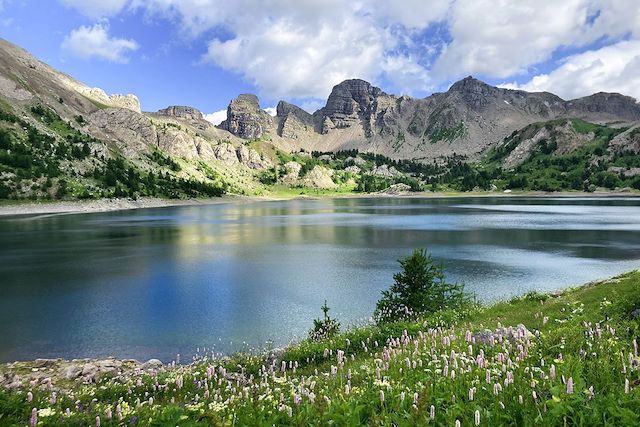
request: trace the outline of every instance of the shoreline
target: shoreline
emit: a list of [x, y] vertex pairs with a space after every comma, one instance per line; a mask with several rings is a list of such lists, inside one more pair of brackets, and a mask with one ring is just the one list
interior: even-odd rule
[[[99, 358], [41, 358], [0, 362], [0, 389], [17, 390], [24, 389], [28, 384], [33, 382], [46, 384], [54, 382], [63, 389], [68, 388], [80, 383], [85, 384], [95, 384], [105, 377], [115, 377], [125, 380], [140, 374], [147, 374], [154, 375], [158, 372], [169, 369], [187, 369], [192, 366], [196, 366], [204, 360], [193, 359], [181, 365], [179, 361], [164, 362], [153, 357], [145, 361], [129, 358], [121, 358], [113, 356]], [[551, 299], [557, 299], [569, 294], [594, 288], [604, 285], [614, 285], [640, 271], [636, 268], [624, 273], [605, 278], [547, 291], [542, 294]], [[257, 354], [259, 357], [273, 361], [278, 365], [288, 350], [296, 346], [300, 342], [291, 342], [280, 347], [272, 348], [263, 347]], [[482, 307], [487, 310], [499, 305], [512, 303], [513, 298], [498, 300]], [[240, 353], [221, 354], [219, 362], [231, 358]], [[353, 330], [357, 330], [367, 326], [356, 326]], [[349, 329], [345, 329], [342, 334], [349, 333]]]
[[0, 217], [35, 215], [58, 215], [107, 212], [138, 209], [183, 206], [213, 205], [230, 203], [268, 201], [303, 200], [364, 198], [422, 198], [429, 199], [486, 197], [505, 198], [512, 197], [549, 198], [617, 198], [621, 197], [630, 198], [640, 197], [640, 192], [617, 192], [557, 192], [553, 193], [543, 192], [475, 192], [455, 193], [441, 192], [437, 193], [429, 192], [424, 192], [393, 194], [383, 192], [360, 194], [356, 193], [346, 194], [329, 194], [271, 195], [259, 196], [227, 195], [217, 198], [195, 199], [165, 199], [144, 197], [136, 200], [126, 198], [122, 199], [79, 200], [59, 201], [24, 201], [2, 201], [6, 204], [0, 204]]

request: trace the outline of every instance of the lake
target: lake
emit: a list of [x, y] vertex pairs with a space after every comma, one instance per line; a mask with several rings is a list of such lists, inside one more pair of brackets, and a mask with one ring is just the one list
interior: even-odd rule
[[25, 360], [41, 357], [106, 357], [172, 360], [179, 352], [185, 361], [200, 347], [226, 352], [266, 344], [269, 340], [278, 346], [305, 335], [325, 300], [342, 325], [363, 321], [371, 315], [381, 291], [393, 282], [392, 276], [398, 269], [397, 259], [410, 254], [414, 248], [426, 247], [444, 265], [449, 280], [462, 282], [485, 303], [534, 290], [552, 290], [610, 276], [640, 267], [640, 198], [467, 198], [364, 198], [246, 202], [71, 215], [7, 217], [0, 219], [0, 361]]

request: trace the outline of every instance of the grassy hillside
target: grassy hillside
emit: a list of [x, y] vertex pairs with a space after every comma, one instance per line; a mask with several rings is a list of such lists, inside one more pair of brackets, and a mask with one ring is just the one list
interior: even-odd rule
[[[252, 170], [245, 168], [239, 175], [218, 161], [196, 161], [171, 155], [155, 146], [139, 158], [128, 158], [113, 144], [107, 144], [85, 133], [85, 119], [79, 114], [71, 122], [63, 120], [52, 108], [38, 104], [19, 115], [6, 106], [0, 110], [0, 199], [47, 200], [137, 197], [184, 198], [220, 196], [226, 192], [259, 195], [334, 195], [379, 192], [397, 183], [412, 191], [497, 191], [509, 189], [520, 191], [589, 191], [626, 188], [640, 190], [639, 156], [632, 151], [610, 150], [610, 140], [625, 130], [592, 124], [581, 120], [557, 120], [530, 125], [516, 132], [486, 152], [482, 160], [477, 163], [456, 155], [431, 163], [408, 160], [396, 160], [380, 155], [351, 150], [334, 153], [285, 153], [262, 139], [246, 142], [247, 147], [257, 150], [262, 158], [269, 159], [270, 168]], [[522, 160], [514, 165], [508, 165], [514, 153], [521, 153]], [[541, 131], [546, 136], [530, 143]]]
[[[640, 322], [631, 315], [640, 305], [640, 270], [606, 281], [552, 295], [530, 294], [488, 307], [438, 313], [420, 321], [356, 328], [324, 342], [305, 341], [274, 357], [238, 355], [225, 359], [204, 359], [187, 366], [166, 367], [153, 374], [133, 372], [93, 384], [80, 384], [62, 380], [53, 384], [29, 384], [17, 391], [0, 391], [0, 425], [27, 425], [35, 408], [38, 425], [95, 425], [98, 416], [102, 425], [300, 425], [487, 425], [531, 425], [640, 426], [640, 375], [637, 346]], [[28, 376], [31, 364], [15, 364], [11, 369]]]
[[[35, 119], [37, 125], [8, 111], [0, 110], [0, 199], [90, 199], [99, 198], [152, 196], [169, 198], [188, 197], [209, 197], [223, 195], [228, 187], [215, 173], [206, 180], [198, 180], [181, 173], [180, 162], [159, 150], [153, 151], [144, 165], [126, 158], [100, 141], [82, 132], [63, 120], [52, 109], [38, 104], [30, 109], [31, 119]], [[75, 120], [81, 125], [85, 119], [78, 115]]]

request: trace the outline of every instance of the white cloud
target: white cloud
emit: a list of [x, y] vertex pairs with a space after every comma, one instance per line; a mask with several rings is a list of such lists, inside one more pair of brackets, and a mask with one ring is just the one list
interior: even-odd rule
[[384, 22], [394, 25], [401, 25], [407, 28], [424, 28], [431, 23], [445, 19], [451, 5], [451, 0], [431, 0], [427, 2], [424, 0], [400, 0], [390, 1], [368, 0], [363, 3], [363, 8]]
[[589, 51], [566, 58], [558, 68], [547, 74], [541, 74], [534, 77], [527, 83], [519, 85], [513, 83], [503, 85], [504, 87], [517, 88], [529, 91], [550, 91], [566, 99], [572, 99], [592, 94], [599, 91], [616, 92], [632, 96], [640, 101], [640, 39], [622, 42], [596, 50]]
[[220, 123], [226, 119], [227, 113], [227, 109], [223, 109], [225, 110], [220, 110], [212, 113], [206, 114], [203, 115], [204, 119], [210, 122], [215, 125], [219, 125]]
[[[227, 36], [210, 40], [207, 52], [203, 55], [202, 60], [238, 74], [259, 88], [260, 94], [272, 98], [326, 98], [334, 85], [348, 78], [361, 78], [374, 82], [384, 76], [386, 80], [406, 87], [406, 82], [419, 76], [426, 81], [426, 71], [414, 56], [398, 53], [398, 46], [406, 40], [407, 34], [445, 18], [450, 0], [435, 0], [429, 8], [420, 0], [407, 0], [382, 4], [373, 0], [350, 2], [343, 0], [308, 1], [276, 0], [180, 0], [133, 0], [132, 8], [143, 9], [148, 18], [160, 17], [174, 21], [184, 37], [198, 37], [211, 28], [223, 28]], [[393, 67], [400, 61], [407, 67]]]
[[325, 106], [326, 100], [327, 99], [307, 99], [299, 105], [302, 109], [312, 114], [316, 111]]
[[117, 14], [125, 7], [129, 0], [61, 0], [62, 4], [75, 9], [87, 17], [96, 19], [97, 18], [109, 17]]
[[266, 107], [268, 108], [264, 108], [263, 110], [268, 113], [268, 114], [272, 116], [276, 116], [277, 112], [276, 107]]
[[128, 62], [127, 54], [138, 49], [138, 44], [133, 40], [120, 38], [110, 37], [108, 33], [108, 26], [102, 23], [98, 23], [92, 26], [82, 26], [74, 30], [63, 39], [62, 49], [77, 57], [87, 59], [95, 58], [118, 63], [124, 63]]
[[542, 62], [549, 58], [553, 51], [561, 45], [568, 44], [579, 36], [587, 15], [587, 0], [581, 0], [539, 0], [535, 2], [504, 0], [459, 0], [454, 4], [449, 24], [449, 30], [452, 40], [435, 63], [433, 70], [439, 78], [455, 78], [468, 74], [479, 74], [504, 78], [516, 74], [524, 72], [528, 66]]
[[59, 0], [93, 18], [114, 16], [123, 11], [142, 14], [147, 22], [160, 19], [170, 22], [184, 42], [204, 37], [207, 47], [200, 60], [237, 74], [256, 86], [261, 96], [290, 99], [325, 99], [334, 85], [347, 78], [362, 78], [373, 83], [386, 82], [389, 90], [411, 94], [430, 90], [469, 74], [506, 79], [535, 72], [535, 67], [550, 60], [563, 51], [579, 51], [595, 41], [608, 44], [617, 43], [623, 38], [640, 39], [640, 2], [636, 0], [541, 0], [401, 0], [381, 2], [377, 0], [182, 0], [105, 0], [101, 1]]
[[581, 47], [599, 39], [614, 40], [627, 34], [640, 35], [640, 3], [636, 0], [566, 0], [559, 2], [555, 0], [522, 1], [504, 0], [457, 0], [453, 6], [448, 21], [449, 32], [452, 39], [434, 65], [433, 71], [437, 79], [449, 80], [469, 74], [475, 74], [503, 78], [529, 72], [532, 66], [549, 60], [554, 52], [563, 47]]

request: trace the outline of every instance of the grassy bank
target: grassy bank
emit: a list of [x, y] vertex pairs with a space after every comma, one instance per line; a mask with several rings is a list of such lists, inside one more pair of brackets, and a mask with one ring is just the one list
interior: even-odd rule
[[[353, 329], [325, 342], [305, 341], [278, 354], [265, 357], [239, 355], [222, 360], [202, 360], [186, 366], [160, 368], [156, 372], [140, 371], [103, 379], [96, 384], [80, 384], [71, 380], [51, 384], [45, 380], [29, 384], [29, 364], [14, 365], [24, 378], [24, 386], [14, 391], [0, 390], [0, 425], [28, 426], [33, 415], [37, 413], [37, 425], [95, 425], [99, 416], [101, 426], [120, 425], [388, 425], [536, 425], [640, 425], [640, 374], [636, 344], [639, 337], [639, 323], [631, 313], [640, 306], [640, 270], [616, 278], [551, 295], [531, 294], [487, 307], [439, 313], [419, 321]], [[4, 365], [0, 374], [7, 375], [10, 365]]]

